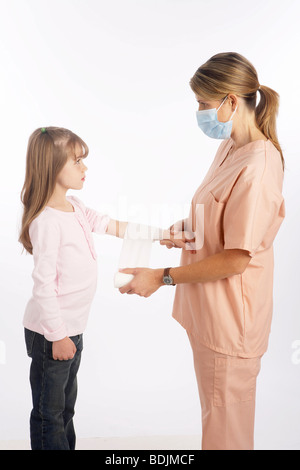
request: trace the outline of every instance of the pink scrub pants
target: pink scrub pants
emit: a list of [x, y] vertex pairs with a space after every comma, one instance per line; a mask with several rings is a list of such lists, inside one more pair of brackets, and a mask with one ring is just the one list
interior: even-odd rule
[[249, 358], [243, 358], [221, 354], [200, 344], [189, 332], [188, 334], [193, 353], [195, 370], [199, 393], [202, 412], [202, 450], [254, 450], [254, 428], [256, 381], [260, 368], [261, 357]]

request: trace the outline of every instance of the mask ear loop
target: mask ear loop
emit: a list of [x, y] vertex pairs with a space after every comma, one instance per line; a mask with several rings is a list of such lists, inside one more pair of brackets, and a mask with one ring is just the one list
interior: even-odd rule
[[[230, 117], [228, 122], [231, 121], [238, 108], [238, 105], [237, 105], [231, 116], [232, 117]], [[217, 111], [218, 113], [218, 111], [224, 103], [228, 97], [228, 95], [227, 95], [222, 102], [218, 108]]]
[[228, 94], [224, 99], [220, 105], [217, 109], [217, 113], [218, 111], [222, 106], [228, 97]]
[[237, 105], [230, 118], [229, 121], [231, 121], [238, 108], [238, 105]]

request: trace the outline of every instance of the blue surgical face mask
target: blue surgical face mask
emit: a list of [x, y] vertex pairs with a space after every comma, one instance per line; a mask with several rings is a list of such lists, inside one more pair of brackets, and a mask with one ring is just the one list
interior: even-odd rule
[[226, 96], [222, 102], [218, 109], [214, 108], [206, 110], [197, 111], [196, 114], [198, 125], [205, 134], [212, 138], [219, 139], [226, 139], [230, 138], [232, 129], [232, 123], [233, 125], [232, 119], [237, 109], [237, 106], [230, 118], [228, 122], [221, 122], [218, 120], [217, 113], [228, 97]]

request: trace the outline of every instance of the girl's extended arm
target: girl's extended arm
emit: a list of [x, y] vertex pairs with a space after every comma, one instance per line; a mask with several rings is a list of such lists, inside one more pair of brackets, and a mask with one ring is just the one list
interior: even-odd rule
[[[173, 229], [174, 225], [169, 229], [163, 230], [159, 238], [162, 242], [164, 240], [169, 242], [174, 246], [181, 248], [185, 248], [187, 242], [192, 241], [186, 236], [186, 232], [178, 232], [174, 233]], [[110, 221], [107, 227], [106, 233], [110, 235], [115, 236], [119, 238], [124, 238], [128, 222], [119, 221], [119, 220], [110, 219]]]
[[124, 238], [124, 237], [128, 223], [129, 222], [123, 222], [118, 220], [110, 219], [110, 221], [107, 228], [106, 233], [110, 235], [115, 236], [119, 238]]

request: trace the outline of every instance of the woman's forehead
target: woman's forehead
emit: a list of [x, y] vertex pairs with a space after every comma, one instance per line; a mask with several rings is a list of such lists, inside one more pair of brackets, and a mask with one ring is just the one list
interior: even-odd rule
[[195, 93], [195, 98], [196, 96], [197, 101], [209, 101], [209, 99], [204, 97], [204, 96], [198, 93]]

